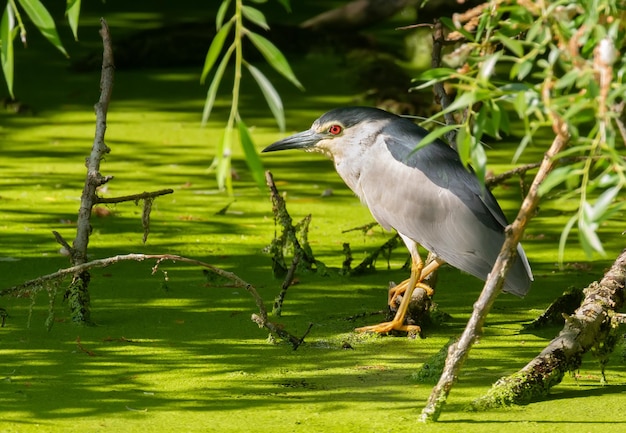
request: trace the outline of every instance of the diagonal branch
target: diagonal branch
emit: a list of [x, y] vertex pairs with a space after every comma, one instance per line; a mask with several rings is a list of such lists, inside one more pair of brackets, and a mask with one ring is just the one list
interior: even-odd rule
[[473, 312], [463, 333], [458, 341], [450, 346], [444, 369], [439, 381], [432, 391], [426, 406], [422, 411], [419, 420], [425, 422], [437, 420], [460, 371], [469, 354], [471, 347], [480, 334], [488, 313], [496, 298], [501, 291], [506, 274], [516, 256], [516, 249], [525, 228], [534, 215], [539, 201], [538, 188], [552, 170], [556, 164], [555, 156], [565, 148], [570, 139], [570, 135], [566, 124], [560, 119], [555, 117], [554, 122], [555, 137], [550, 148], [546, 153], [526, 197], [514, 222], [507, 228], [505, 241], [494, 266], [474, 307]]

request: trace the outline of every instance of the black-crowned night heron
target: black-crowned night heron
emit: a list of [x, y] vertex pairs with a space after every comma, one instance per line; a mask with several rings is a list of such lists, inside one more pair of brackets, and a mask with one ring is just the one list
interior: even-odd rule
[[[265, 148], [263, 152], [293, 149], [321, 152], [331, 158], [339, 175], [369, 209], [376, 220], [386, 229], [395, 229], [404, 241], [412, 257], [411, 277], [393, 289], [395, 294], [405, 292], [393, 321], [356, 329], [360, 331], [388, 332], [392, 329], [410, 331], [417, 327], [404, 325], [405, 314], [415, 287], [421, 287], [432, 295], [432, 290], [421, 282], [442, 264], [447, 263], [482, 280], [486, 279], [494, 264], [504, 241], [507, 221], [495, 198], [487, 188], [482, 186], [472, 171], [463, 166], [456, 151], [439, 140], [415, 150], [427, 131], [405, 118], [372, 107], [346, 107], [330, 111], [315, 121], [310, 129], [288, 137]], [[506, 278], [503, 290], [522, 297], [528, 292], [533, 277], [523, 249], [520, 244], [517, 249], [517, 257]], [[418, 251], [419, 245], [436, 255], [436, 259], [425, 266]]]

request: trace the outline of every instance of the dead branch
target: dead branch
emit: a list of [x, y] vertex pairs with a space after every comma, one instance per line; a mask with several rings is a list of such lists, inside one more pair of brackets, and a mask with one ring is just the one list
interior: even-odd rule
[[352, 31], [360, 29], [381, 21], [392, 16], [398, 12], [408, 4], [408, 0], [354, 0], [341, 7], [324, 12], [302, 23], [301, 28], [321, 31], [326, 29], [334, 31], [340, 29], [343, 31]]
[[610, 336], [617, 326], [613, 319], [615, 311], [624, 306], [626, 277], [626, 248], [618, 257], [599, 283], [594, 281], [584, 290], [585, 298], [579, 308], [570, 316], [566, 317], [565, 325], [557, 337], [536, 357], [518, 372], [498, 380], [487, 394], [472, 403], [472, 408], [481, 410], [494, 407], [506, 406], [514, 404], [524, 404], [548, 394], [549, 390], [560, 382], [566, 373], [579, 368], [584, 354], [597, 348], [602, 357], [600, 361], [604, 372], [604, 366], [606, 359], [613, 349], [615, 344], [605, 343], [611, 340]]
[[400, 237], [396, 232], [394, 235], [378, 248], [366, 256], [360, 264], [350, 271], [350, 275], [361, 275], [374, 270], [374, 265], [378, 257], [381, 253], [385, 254], [385, 253], [389, 254], [391, 251], [399, 245]]
[[96, 353], [90, 350], [86, 349], [83, 345], [81, 341], [80, 337], [79, 335], [76, 339], [76, 344], [79, 351], [85, 353], [89, 356], [96, 356]]
[[450, 347], [444, 370], [439, 381], [432, 391], [426, 406], [422, 411], [419, 420], [425, 422], [437, 420], [446, 401], [450, 391], [454, 384], [473, 344], [480, 334], [488, 313], [496, 298], [501, 291], [506, 274], [516, 256], [516, 249], [525, 228], [534, 215], [539, 202], [538, 188], [556, 164], [554, 157], [565, 148], [570, 139], [570, 135], [566, 124], [560, 118], [554, 117], [554, 128], [556, 135], [549, 150], [544, 156], [542, 163], [524, 200], [515, 221], [507, 228], [505, 241], [494, 266], [474, 307], [472, 314], [464, 331], [459, 340]]
[[90, 261], [54, 272], [0, 291], [0, 296], [17, 296], [27, 291], [31, 296], [42, 290], [46, 290], [52, 284], [61, 282], [65, 278], [71, 275], [84, 273], [93, 268], [104, 268], [123, 261], [143, 261], [153, 259], [157, 261], [152, 270], [152, 274], [156, 273], [161, 262], [168, 260], [170, 261], [187, 263], [199, 266], [232, 282], [233, 286], [245, 289], [253, 298], [260, 313], [252, 315], [252, 320], [261, 327], [265, 327], [273, 335], [289, 341], [295, 349], [303, 343], [304, 338], [308, 333], [299, 338], [292, 335], [280, 326], [268, 320], [267, 310], [261, 297], [254, 286], [248, 283], [235, 274], [201, 261], [181, 256], [169, 254], [126, 254]]
[[523, 326], [524, 330], [540, 329], [540, 328], [558, 325], [562, 325], [567, 317], [573, 314], [580, 305], [584, 298], [583, 290], [578, 288], [574, 288], [566, 291], [549, 305], [540, 316], [531, 322]]
[[[100, 172], [100, 163], [106, 154], [110, 153], [110, 149], [105, 143], [105, 138], [107, 115], [113, 87], [115, 65], [114, 64], [112, 44], [107, 23], [102, 17], [100, 33], [103, 43], [103, 50], [99, 100], [95, 105], [96, 123], [95, 134], [91, 152], [86, 161], [87, 172], [78, 213], [76, 235], [71, 247], [58, 232], [53, 232], [56, 239], [69, 254], [71, 263], [74, 267], [83, 264], [87, 261], [87, 250], [92, 227], [90, 221], [93, 208], [98, 203], [119, 203], [125, 201], [144, 201], [142, 216], [143, 233], [143, 242], [145, 243], [150, 230], [150, 213], [153, 200], [158, 196], [172, 193], [174, 190], [169, 189], [114, 198], [102, 198], [97, 196], [97, 189], [111, 180], [113, 176], [103, 176]], [[74, 274], [65, 296], [70, 306], [72, 321], [79, 323], [90, 323], [89, 293], [88, 289], [90, 278], [88, 268], [82, 268]]]
[[61, 234], [56, 231], [52, 231], [53, 234], [57, 242], [58, 243], [63, 246], [63, 248], [69, 255], [72, 249], [72, 248], [63, 237]]
[[486, 186], [491, 189], [500, 184], [515, 176], [523, 176], [529, 171], [540, 167], [541, 163], [537, 162], [538, 163], [531, 163], [516, 167], [503, 173], [496, 175], [486, 176], [485, 181]]
[[[92, 208], [97, 202], [96, 189], [111, 180], [113, 176], [103, 176], [100, 172], [100, 162], [111, 149], [104, 142], [106, 127], [106, 119], [113, 86], [114, 66], [112, 47], [108, 26], [105, 20], [101, 18], [101, 28], [100, 32], [103, 42], [103, 55], [100, 87], [101, 91], [99, 101], [95, 104], [96, 122], [96, 129], [91, 153], [86, 162], [87, 172], [77, 219], [77, 233], [69, 252], [72, 265], [79, 265], [87, 262], [87, 249], [92, 228], [90, 221]], [[70, 307], [72, 320], [79, 323], [90, 323], [90, 316], [88, 286], [90, 279], [89, 273], [85, 270], [75, 274], [66, 294]]]
[[[433, 40], [431, 67], [434, 69], [441, 67], [442, 50], [445, 44], [445, 36], [443, 30], [443, 24], [438, 18], [434, 25], [432, 38]], [[452, 102], [451, 96], [447, 94], [443, 82], [436, 82], [433, 87], [433, 89], [435, 96], [435, 101], [441, 105], [442, 109], [446, 109]], [[456, 150], [457, 149], [456, 140], [456, 131], [452, 130], [445, 135], [448, 144]], [[444, 118], [447, 125], [453, 125], [457, 123], [456, 120], [451, 112], [445, 112]]]
[[348, 229], [342, 231], [341, 233], [347, 233], [353, 231], [362, 231], [364, 235], [365, 233], [366, 235], [369, 231], [369, 230], [378, 225], [380, 225], [375, 221], [361, 226], [355, 227]]
[[294, 281], [295, 273], [301, 254], [296, 253], [293, 258], [292, 263], [282, 284], [279, 294], [275, 300], [273, 307], [272, 312], [276, 317], [280, 317], [282, 313], [282, 306], [288, 289]]
[[78, 214], [77, 225], [77, 232], [71, 251], [72, 265], [80, 265], [86, 261], [89, 238], [91, 231], [90, 217], [92, 208], [97, 202], [96, 189], [111, 180], [112, 176], [103, 176], [100, 172], [100, 162], [106, 154], [110, 152], [110, 148], [106, 145], [104, 139], [106, 128], [106, 120], [108, 108], [112, 92], [114, 71], [114, 63], [110, 36], [108, 26], [105, 20], [101, 18], [101, 28], [100, 32], [103, 42], [103, 56], [100, 86], [101, 91], [99, 101], [95, 104], [96, 122], [96, 130], [91, 153], [86, 162], [87, 168], [87, 173]]

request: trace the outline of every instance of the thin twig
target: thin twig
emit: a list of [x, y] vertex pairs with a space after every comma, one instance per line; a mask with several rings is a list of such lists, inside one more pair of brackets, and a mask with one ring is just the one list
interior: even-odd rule
[[82, 352], [92, 357], [97, 355], [92, 351], [87, 349], [83, 346], [79, 335], [76, 339], [77, 348]]
[[72, 248], [63, 237], [61, 234], [56, 231], [52, 231], [53, 234], [57, 242], [58, 243], [63, 246], [63, 247], [67, 252], [70, 256], [72, 252]]
[[[443, 30], [443, 25], [440, 20], [436, 20], [434, 25], [432, 38], [433, 40], [432, 56], [431, 65], [433, 69], [441, 67], [442, 51], [443, 47], [445, 44], [445, 36]], [[446, 93], [443, 82], [438, 81], [432, 86], [435, 94], [435, 99], [441, 106], [444, 111], [452, 102], [452, 98]], [[456, 150], [457, 149], [456, 138], [456, 130], [452, 130], [445, 134], [448, 144]], [[447, 125], [456, 125], [456, 120], [451, 112], [444, 112], [444, 118]]]
[[496, 186], [517, 175], [524, 175], [528, 171], [532, 170], [541, 166], [541, 162], [536, 162], [523, 165], [512, 169], [498, 175], [487, 176], [485, 179], [485, 185], [490, 189]]
[[348, 229], [342, 231], [341, 233], [347, 233], [353, 231], [362, 231], [365, 235], [371, 229], [379, 224], [379, 223], [375, 221], [361, 226], [355, 227]]
[[174, 193], [174, 189], [164, 189], [156, 191], [140, 193], [117, 197], [105, 198], [97, 196], [95, 201], [96, 203], [111, 204], [119, 203], [129, 201], [133, 201], [137, 202], [138, 200], [154, 198], [155, 197]]

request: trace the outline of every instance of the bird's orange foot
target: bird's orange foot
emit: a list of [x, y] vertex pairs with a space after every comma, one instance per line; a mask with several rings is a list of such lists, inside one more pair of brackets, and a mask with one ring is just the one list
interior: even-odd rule
[[394, 330], [407, 332], [413, 334], [418, 334], [421, 332], [421, 328], [416, 325], [405, 325], [401, 323], [394, 320], [394, 321], [379, 323], [381, 324], [356, 328], [355, 331], [358, 332], [368, 332], [373, 333], [386, 334]]

